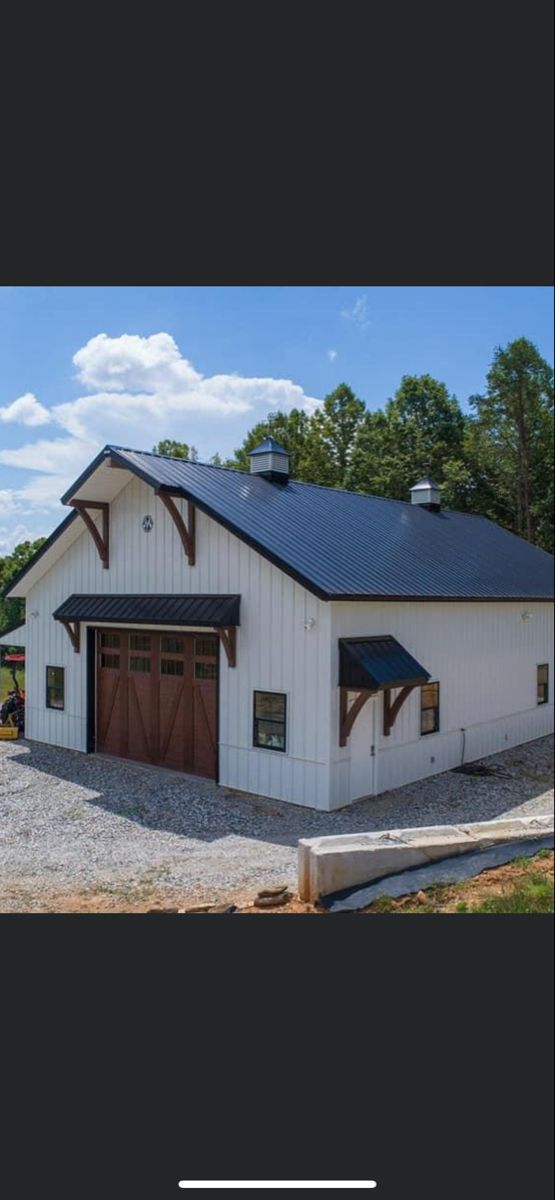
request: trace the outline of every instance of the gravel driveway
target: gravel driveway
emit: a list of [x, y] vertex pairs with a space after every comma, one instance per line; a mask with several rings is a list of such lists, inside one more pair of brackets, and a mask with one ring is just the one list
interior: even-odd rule
[[296, 843], [300, 837], [484, 819], [553, 811], [553, 739], [549, 736], [502, 753], [486, 761], [503, 773], [489, 777], [470, 777], [452, 771], [400, 788], [332, 814], [319, 813], [289, 804], [238, 793], [171, 772], [27, 742], [0, 743], [0, 911], [144, 910], [151, 905], [241, 899], [268, 883], [296, 883]]

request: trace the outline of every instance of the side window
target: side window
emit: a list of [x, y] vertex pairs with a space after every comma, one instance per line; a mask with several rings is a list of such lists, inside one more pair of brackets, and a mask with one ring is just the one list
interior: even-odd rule
[[284, 752], [286, 748], [286, 696], [281, 693], [254, 691], [254, 700], [253, 745], [257, 748], [262, 748]]
[[549, 696], [549, 671], [548, 664], [542, 664], [537, 666], [537, 704], [540, 705], [548, 702]]
[[46, 666], [46, 707], [63, 710], [65, 706], [65, 669], [61, 667]]
[[425, 735], [439, 731], [440, 725], [440, 715], [439, 682], [427, 683], [421, 687], [421, 735]]

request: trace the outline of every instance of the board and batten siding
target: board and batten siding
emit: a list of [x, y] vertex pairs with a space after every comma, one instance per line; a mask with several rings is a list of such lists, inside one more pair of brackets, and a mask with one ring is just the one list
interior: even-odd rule
[[[364, 706], [345, 749], [338, 745], [339, 687], [334, 687], [330, 733], [332, 749], [330, 807], [339, 807], [364, 795], [376, 794], [461, 764], [465, 731], [464, 761], [468, 762], [552, 732], [554, 709], [553, 605], [549, 603], [495, 602], [336, 602], [332, 604], [331, 635], [334, 684], [338, 679], [339, 639], [344, 637], [393, 635], [430, 672], [431, 680], [440, 682], [440, 732], [420, 736], [420, 688], [416, 688], [402, 707], [389, 737], [383, 736], [383, 695]], [[549, 663], [549, 704], [537, 706], [537, 664]], [[523, 621], [522, 612], [531, 614]]]
[[[237, 593], [241, 595], [241, 624], [237, 636], [237, 667], [229, 669], [224, 650], [220, 649], [219, 702], [219, 781], [222, 785], [316, 808], [329, 807], [329, 714], [331, 689], [330, 608], [206, 515], [197, 510], [196, 565], [188, 566], [176, 528], [162, 503], [145, 483], [132, 477], [110, 506], [110, 569], [104, 570], [87, 529], [28, 593], [26, 605], [28, 634], [27, 733], [30, 738], [81, 751], [86, 751], [86, 633], [82, 626], [81, 654], [75, 654], [65, 630], [51, 615], [71, 593]], [[253, 748], [253, 694], [255, 690], [279, 691], [287, 695], [287, 753]], [[65, 667], [65, 710], [46, 709], [46, 665]], [[154, 516], [154, 528], [145, 534], [141, 522], [145, 514]], [[187, 519], [186, 502], [175, 501]], [[310, 617], [314, 628], [303, 627]]]

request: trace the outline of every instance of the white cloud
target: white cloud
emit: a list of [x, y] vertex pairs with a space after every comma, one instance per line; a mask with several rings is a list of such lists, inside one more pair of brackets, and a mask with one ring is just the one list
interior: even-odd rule
[[39, 426], [49, 423], [52, 419], [49, 410], [41, 404], [33, 393], [28, 392], [16, 399], [8, 405], [0, 407], [0, 420], [7, 422], [18, 422], [27, 426]]
[[352, 308], [346, 308], [342, 310], [340, 315], [345, 319], [356, 324], [363, 329], [369, 328], [370, 322], [368, 318], [367, 299], [367, 295], [361, 295], [355, 302]]
[[8, 554], [13, 550], [16, 545], [26, 541], [33, 541], [40, 535], [30, 530], [23, 524], [18, 524], [12, 528], [0, 524], [0, 554]]
[[240, 443], [249, 428], [272, 411], [299, 408], [312, 414], [321, 404], [291, 380], [268, 377], [246, 377], [236, 374], [201, 375], [181, 353], [173, 337], [164, 331], [147, 337], [131, 334], [112, 337], [103, 332], [90, 339], [73, 357], [79, 383], [88, 393], [47, 409], [29, 392], [0, 411], [3, 420], [17, 420], [29, 426], [52, 423], [62, 436], [42, 439], [0, 451], [0, 465], [33, 473], [22, 488], [7, 491], [4, 512], [16, 519], [27, 514], [49, 514], [48, 520], [41, 518], [38, 533], [47, 530], [59, 498], [103, 445], [111, 443], [147, 449], [166, 437], [185, 441], [199, 447], [201, 460], [216, 451], [228, 455]]
[[333, 349], [328, 349], [327, 352], [327, 356], [330, 362], [334, 362], [337, 357], [337, 350]]

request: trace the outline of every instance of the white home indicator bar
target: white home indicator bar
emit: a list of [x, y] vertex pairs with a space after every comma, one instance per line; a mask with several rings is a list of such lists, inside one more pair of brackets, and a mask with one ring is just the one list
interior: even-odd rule
[[179, 1188], [210, 1188], [214, 1189], [229, 1188], [316, 1188], [335, 1188], [339, 1189], [350, 1188], [377, 1188], [377, 1182], [372, 1180], [362, 1181], [224, 1181], [184, 1181], [179, 1181]]

